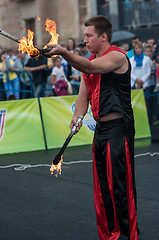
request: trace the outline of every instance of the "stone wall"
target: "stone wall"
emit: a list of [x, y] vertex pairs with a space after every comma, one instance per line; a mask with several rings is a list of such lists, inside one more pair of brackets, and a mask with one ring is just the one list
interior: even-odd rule
[[[59, 39], [60, 43], [66, 43], [67, 38], [71, 37], [75, 39], [77, 42], [81, 40], [83, 36], [82, 33], [84, 28], [80, 25], [79, 16], [79, 1], [77, 0], [32, 0], [28, 1], [4, 0], [0, 0], [0, 28], [5, 31], [19, 38], [26, 37], [26, 29], [25, 31], [26, 23], [27, 19], [35, 19], [35, 27], [34, 25], [35, 33], [36, 43], [40, 48], [49, 41], [50, 37], [49, 33], [45, 31], [44, 27], [46, 18], [48, 18], [55, 21], [57, 25], [57, 32], [59, 35]], [[10, 40], [0, 35], [0, 43], [3, 47], [17, 49], [17, 44]], [[86, 0], [87, 10], [86, 18], [91, 16], [91, 0]], [[40, 21], [37, 20], [37, 17], [40, 17]]]

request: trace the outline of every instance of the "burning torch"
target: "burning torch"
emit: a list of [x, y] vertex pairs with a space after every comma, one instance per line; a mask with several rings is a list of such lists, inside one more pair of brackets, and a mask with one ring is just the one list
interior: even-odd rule
[[[36, 54], [36, 52], [34, 49], [30, 55], [30, 57], [34, 58], [38, 56], [40, 54], [38, 53], [43, 54], [50, 51], [51, 49], [50, 48], [42, 49], [39, 48], [35, 46], [33, 47], [38, 50]], [[6, 32], [1, 29], [0, 30], [0, 34], [12, 40], [13, 41], [17, 42], [19, 44], [20, 43], [20, 39], [19, 39], [16, 37]]]
[[[65, 150], [73, 136], [76, 131], [76, 127], [75, 124], [71, 131], [69, 135], [65, 141], [59, 152], [55, 157], [53, 160], [52, 165], [50, 169], [51, 173], [53, 174], [54, 171], [56, 170], [56, 171], [61, 173], [61, 169], [62, 161], [63, 160], [62, 157]], [[81, 114], [78, 118], [77, 123], [78, 123], [83, 120], [83, 116]]]

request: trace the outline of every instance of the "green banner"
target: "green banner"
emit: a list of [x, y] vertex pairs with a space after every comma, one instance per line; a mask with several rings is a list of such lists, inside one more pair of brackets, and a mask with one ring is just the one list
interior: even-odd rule
[[[74, 107], [77, 96], [67, 96], [65, 97], [56, 97], [42, 98], [40, 99], [41, 105], [44, 124], [45, 134], [46, 134], [47, 144], [48, 148], [57, 148], [62, 146], [70, 131], [69, 125], [74, 111]], [[95, 121], [94, 121], [89, 113], [90, 112], [89, 110], [85, 117], [83, 124], [83, 126], [78, 134], [74, 136], [73, 137], [69, 145], [70, 146], [83, 145], [90, 144], [92, 143], [93, 133], [88, 126], [89, 123], [91, 128], [95, 129]]]
[[[64, 97], [60, 97], [42, 98], [40, 100], [42, 109], [42, 113], [44, 122], [44, 127], [46, 135], [47, 143], [48, 148], [57, 148], [62, 146], [70, 131], [69, 125], [73, 115], [75, 103], [77, 96], [68, 96]], [[144, 97], [143, 90], [132, 90], [132, 104], [134, 113], [135, 121], [135, 128], [136, 130], [135, 139], [139, 139], [151, 137], [147, 114]], [[88, 111], [83, 121], [83, 126], [80, 130], [78, 134], [74, 136], [68, 146], [84, 145], [92, 143], [94, 132], [95, 126], [95, 122], [93, 118], [90, 106], [89, 105]]]
[[0, 102], [0, 123], [1, 127], [0, 148], [0, 154], [8, 153], [21, 152], [45, 149], [43, 136], [39, 111], [38, 100], [36, 99], [27, 99], [23, 100]]
[[[26, 99], [22, 100], [1, 102], [0, 105], [0, 154], [9, 153], [31, 151], [40, 150], [45, 149], [44, 139], [38, 101], [37, 99]], [[54, 97], [42, 98], [40, 99], [43, 123], [46, 138], [46, 142], [48, 149], [61, 147], [68, 136], [70, 132], [69, 126], [74, 110], [75, 103], [77, 96], [66, 96], [64, 97]], [[136, 134], [134, 139], [145, 139], [151, 137], [147, 114], [143, 92], [143, 90], [132, 90], [132, 104], [134, 112]], [[92, 116], [90, 105], [88, 111], [83, 121], [83, 125], [78, 134], [74, 136], [68, 146], [78, 146], [92, 143], [95, 127], [95, 122]]]
[[151, 135], [148, 118], [147, 113], [144, 96], [142, 88], [137, 90], [133, 90], [131, 91], [132, 99], [132, 105], [134, 114], [135, 122], [135, 130], [136, 134], [135, 135], [135, 139], [150, 138], [151, 136]]

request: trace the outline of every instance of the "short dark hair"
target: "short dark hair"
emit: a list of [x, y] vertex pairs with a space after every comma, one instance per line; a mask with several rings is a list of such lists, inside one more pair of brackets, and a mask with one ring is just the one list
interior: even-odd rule
[[95, 32], [99, 35], [97, 36], [101, 36], [105, 31], [106, 35], [107, 33], [108, 41], [111, 42], [112, 36], [112, 25], [108, 18], [104, 16], [100, 15], [98, 16], [96, 16], [89, 19], [85, 21], [84, 25], [87, 27], [88, 26], [94, 26], [95, 28]]
[[140, 37], [136, 35], [131, 39], [134, 40], [139, 39], [139, 41], [141, 41]]

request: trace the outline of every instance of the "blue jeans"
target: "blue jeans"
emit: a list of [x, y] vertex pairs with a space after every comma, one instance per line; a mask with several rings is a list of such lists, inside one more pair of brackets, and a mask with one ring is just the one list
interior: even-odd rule
[[16, 77], [16, 78], [10, 81], [4, 82], [4, 86], [6, 93], [7, 98], [11, 95], [15, 95], [17, 100], [18, 99], [19, 99], [20, 83], [20, 81], [18, 77]]

